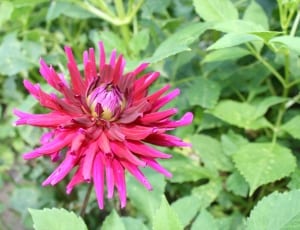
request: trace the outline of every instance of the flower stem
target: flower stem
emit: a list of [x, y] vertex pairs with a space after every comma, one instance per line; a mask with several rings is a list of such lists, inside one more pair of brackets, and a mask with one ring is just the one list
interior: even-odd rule
[[85, 196], [80, 212], [80, 216], [83, 217], [85, 214], [85, 212], [90, 196], [93, 186], [93, 183], [90, 183]]
[[297, 13], [296, 17], [293, 23], [292, 28], [290, 32], [290, 36], [295, 36], [297, 28], [299, 24], [300, 20], [300, 10], [298, 10]]

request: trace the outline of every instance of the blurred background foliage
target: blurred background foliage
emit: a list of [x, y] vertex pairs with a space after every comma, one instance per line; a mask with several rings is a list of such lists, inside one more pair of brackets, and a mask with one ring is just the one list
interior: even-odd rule
[[[282, 157], [273, 161], [287, 162], [273, 172], [255, 180], [251, 173], [261, 167], [268, 165], [269, 157], [261, 163], [259, 149], [267, 149], [264, 156], [272, 155], [266, 142], [272, 139], [279, 104], [295, 99], [285, 117], [285, 122], [299, 113], [298, 98], [299, 85], [295, 83], [287, 95], [282, 96], [282, 87], [272, 72], [261, 60], [266, 60], [281, 74], [284, 70], [284, 53], [274, 52], [261, 44], [253, 43], [252, 51], [257, 48], [259, 55], [253, 55], [245, 45], [246, 41], [218, 49], [216, 41], [223, 35], [235, 29], [233, 24], [223, 25], [209, 24], [216, 21], [215, 16], [205, 15], [201, 18], [203, 0], [130, 0], [126, 1], [112, 0], [56, 0], [1, 0], [0, 5], [0, 110], [1, 114], [0, 129], [0, 225], [5, 229], [32, 229], [32, 221], [27, 208], [61, 207], [78, 213], [87, 189], [86, 185], [78, 186], [69, 197], [65, 192], [66, 180], [54, 188], [40, 186], [42, 182], [56, 166], [45, 159], [24, 162], [21, 154], [39, 145], [39, 138], [43, 130], [30, 127], [13, 127], [14, 119], [11, 111], [16, 107], [24, 111], [43, 111], [25, 90], [22, 84], [23, 79], [39, 82], [43, 88], [50, 90], [39, 74], [39, 58], [43, 58], [57, 70], [67, 75], [63, 47], [67, 45], [73, 48], [77, 61], [81, 63], [83, 50], [95, 46], [102, 40], [108, 53], [114, 48], [127, 59], [127, 70], [133, 69], [139, 62], [148, 61], [151, 69], [161, 72], [161, 78], [155, 83], [153, 90], [167, 83], [181, 89], [181, 96], [172, 104], [179, 108], [180, 115], [187, 111], [193, 111], [195, 118], [192, 125], [177, 130], [176, 134], [193, 143], [193, 148], [177, 149], [163, 149], [175, 155], [172, 159], [161, 163], [173, 173], [173, 179], [167, 180], [148, 169], [144, 170], [155, 188], [151, 193], [147, 191], [131, 177], [127, 178], [129, 202], [125, 209], [120, 211], [117, 200], [107, 201], [105, 211], [99, 211], [93, 194], [88, 206], [84, 220], [89, 229], [124, 229], [160, 229], [155, 217], [171, 212], [180, 220], [181, 227], [187, 229], [206, 229], [242, 229], [246, 218], [259, 200], [274, 191], [284, 191], [300, 188], [299, 171], [294, 159], [300, 146], [299, 133], [295, 127], [300, 121], [284, 126], [276, 137], [275, 143], [283, 144], [273, 151]], [[277, 1], [272, 0], [232, 0], [238, 18], [247, 19], [260, 26], [265, 33], [256, 33], [266, 41], [279, 34], [271, 31], [278, 31], [282, 34], [291, 29], [291, 23], [284, 27]], [[298, 52], [289, 52], [291, 78], [297, 81], [300, 77]], [[161, 201], [162, 193], [166, 196], [169, 206]], [[234, 12], [223, 17], [234, 17]], [[292, 5], [298, 1], [285, 1]], [[240, 27], [236, 27], [237, 32], [243, 32]], [[226, 9], [219, 8], [221, 15]], [[243, 158], [244, 151], [248, 157]], [[254, 142], [255, 146], [248, 144]]]

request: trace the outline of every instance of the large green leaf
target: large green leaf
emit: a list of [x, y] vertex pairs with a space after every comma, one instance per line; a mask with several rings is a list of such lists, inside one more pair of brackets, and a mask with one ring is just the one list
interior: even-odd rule
[[282, 129], [283, 130], [288, 133], [293, 137], [299, 139], [300, 139], [300, 115], [298, 115], [294, 117], [286, 123], [281, 127]]
[[201, 230], [199, 229], [219, 230], [218, 225], [216, 221], [212, 215], [207, 211], [204, 209], [198, 216], [193, 224], [191, 228], [191, 230]]
[[247, 7], [243, 18], [245, 21], [249, 21], [262, 26], [265, 30], [268, 30], [269, 27], [268, 18], [262, 7], [254, 0], [252, 0], [248, 7]]
[[295, 190], [289, 192], [281, 193], [275, 192], [268, 196], [263, 198], [254, 208], [251, 212], [250, 216], [247, 220], [246, 225], [246, 230], [255, 230], [259, 229], [270, 230], [295, 230], [300, 229], [300, 190]]
[[232, 168], [232, 164], [227, 155], [225, 155], [222, 149], [220, 142], [215, 139], [208, 136], [202, 135], [195, 135], [191, 137], [191, 141], [193, 145], [193, 147], [199, 155], [205, 166], [211, 169], [215, 170], [226, 171], [230, 171]]
[[237, 168], [244, 177], [250, 186], [250, 195], [260, 186], [268, 183], [273, 182], [282, 178], [288, 176], [295, 170], [296, 166], [296, 160], [289, 149], [285, 147], [281, 146], [277, 144], [267, 143], [250, 143], [240, 148], [237, 153], [233, 155], [233, 160]]
[[201, 207], [201, 203], [200, 201], [196, 196], [190, 195], [191, 196], [186, 196], [179, 199], [174, 202], [171, 206], [173, 209], [177, 214], [180, 220], [184, 227], [186, 227], [196, 215], [198, 211], [203, 207]]
[[116, 212], [115, 210], [112, 210], [110, 214], [106, 217], [102, 225], [101, 229], [104, 230], [125, 230], [125, 226], [120, 217]]
[[258, 113], [257, 107], [245, 102], [238, 102], [230, 100], [225, 100], [221, 102], [211, 111], [213, 115], [231, 124], [242, 128], [249, 129], [258, 129], [264, 127], [269, 127], [270, 125], [262, 116], [262, 112], [266, 112], [266, 107], [269, 106], [269, 103], [265, 103], [265, 106], [262, 106]]
[[260, 37], [253, 34], [239, 33], [229, 33], [227, 34], [226, 34], [209, 47], [208, 48], [207, 50], [211, 50], [218, 49], [226, 48], [236, 46], [242, 44], [248, 43], [249, 42], [262, 41], [264, 40]]
[[199, 38], [199, 36], [203, 33], [209, 28], [211, 24], [209, 23], [192, 23], [188, 25], [187, 25], [183, 28], [177, 31], [166, 39], [163, 43], [161, 43], [154, 53], [153, 56], [145, 60], [146, 61], [152, 63], [160, 61], [171, 56], [179, 53], [185, 51], [190, 51], [189, 45]]
[[74, 213], [63, 209], [51, 208], [53, 209], [42, 209], [44, 210], [29, 209], [29, 211], [32, 217], [34, 225], [34, 229], [37, 230], [70, 230], [68, 229], [77, 230], [87, 230], [87, 228], [85, 224], [81, 218]]
[[187, 98], [191, 105], [199, 105], [205, 108], [211, 108], [215, 106], [218, 100], [220, 93], [221, 89], [218, 83], [214, 81], [208, 79], [202, 78], [198, 77], [200, 78], [195, 79], [186, 91], [188, 93], [188, 97]]
[[183, 228], [182, 224], [181, 224], [179, 219], [175, 211], [171, 208], [166, 199], [165, 196], [163, 196], [160, 207], [156, 212], [154, 217], [153, 218], [153, 230], [182, 230]]
[[238, 11], [230, 0], [193, 0], [193, 3], [198, 14], [198, 15], [206, 21], [224, 21], [234, 19], [238, 19]]
[[259, 32], [264, 31], [264, 28], [260, 25], [250, 21], [240, 20], [227, 20], [229, 21], [224, 21], [217, 23], [213, 25], [213, 29], [227, 33], [241, 33], [239, 34], [246, 33], [244, 34], [251, 32]]

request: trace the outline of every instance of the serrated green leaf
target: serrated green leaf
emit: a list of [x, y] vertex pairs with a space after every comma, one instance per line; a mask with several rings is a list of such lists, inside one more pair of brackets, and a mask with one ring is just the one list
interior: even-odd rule
[[268, 30], [269, 26], [268, 18], [262, 7], [254, 0], [252, 0], [248, 7], [246, 8], [243, 19], [247, 21], [250, 21], [256, 24], [260, 25], [266, 30]]
[[226, 34], [209, 47], [208, 48], [207, 50], [221, 49], [236, 46], [242, 44], [249, 43], [247, 42], [263, 41], [263, 39], [253, 34], [239, 33], [230, 33]]
[[211, 108], [215, 106], [219, 98], [221, 89], [218, 83], [214, 81], [208, 79], [200, 78], [196, 78], [188, 88], [187, 93], [188, 91], [188, 96], [187, 98], [190, 104], [193, 105], [199, 105], [203, 107], [204, 108]]
[[106, 217], [102, 225], [101, 229], [104, 230], [125, 230], [125, 226], [120, 217], [115, 210], [112, 210], [110, 214]]
[[300, 139], [300, 115], [298, 115], [294, 117], [282, 126], [281, 129], [288, 133], [293, 137], [297, 139]]
[[208, 136], [202, 135], [195, 135], [191, 137], [191, 141], [193, 145], [193, 147], [199, 155], [205, 166], [211, 169], [215, 170], [226, 171], [230, 171], [233, 167], [231, 162], [228, 157], [224, 153], [222, 149], [222, 147], [219, 141]]
[[164, 177], [156, 172], [149, 169], [142, 170], [143, 171], [152, 185], [153, 189], [151, 192], [144, 187], [131, 176], [128, 176], [127, 180], [127, 184], [128, 196], [132, 205], [142, 214], [151, 222], [153, 217], [155, 212], [159, 206], [161, 201], [161, 196], [164, 192], [166, 183]]
[[87, 228], [85, 224], [81, 218], [74, 213], [63, 209], [51, 208], [53, 209], [45, 209], [41, 210], [33, 209], [29, 209], [29, 211], [32, 217], [34, 225], [34, 229], [37, 230], [70, 230], [68, 229], [77, 230], [87, 230]]
[[202, 207], [201, 208], [201, 203], [199, 199], [195, 196], [191, 195], [190, 196], [186, 196], [181, 198], [177, 200], [171, 205], [172, 209], [176, 212], [180, 220], [183, 225], [183, 227], [186, 227], [191, 221]]
[[184, 51], [188, 51], [190, 50], [189, 45], [199, 38], [199, 36], [203, 33], [209, 28], [211, 24], [209, 23], [192, 23], [177, 31], [166, 39], [163, 43], [161, 43], [154, 53], [152, 57], [146, 59], [145, 61], [152, 63], [154, 63], [162, 60], [166, 58]]
[[221, 191], [222, 189], [222, 183], [219, 178], [212, 178], [209, 182], [209, 183], [196, 187], [195, 186], [192, 190], [192, 195], [196, 196], [200, 201], [202, 209], [203, 208], [205, 208], [209, 206], [217, 197]]
[[263, 198], [254, 208], [251, 212], [250, 216], [247, 220], [246, 225], [246, 230], [255, 230], [259, 229], [270, 230], [295, 230], [300, 229], [300, 191], [298, 190], [282, 193], [275, 192], [270, 195]]
[[176, 213], [175, 212], [168, 203], [168, 202], [164, 196], [162, 198], [161, 204], [159, 208], [156, 212], [154, 217], [153, 218], [153, 230], [183, 230], [183, 227]]
[[256, 109], [256, 114], [253, 116], [257, 118], [264, 115], [267, 111], [268, 109], [274, 105], [287, 101], [287, 99], [282, 97], [276, 96], [268, 96], [270, 97], [259, 99], [256, 104], [255, 102], [254, 105]]
[[247, 50], [239, 47], [233, 47], [229, 48], [226, 48], [212, 51], [207, 54], [202, 61], [204, 63], [219, 61], [232, 60], [234, 60], [245, 56], [250, 54], [251, 53]]
[[217, 223], [213, 216], [207, 211], [204, 209], [198, 216], [195, 221], [192, 225], [191, 230], [209, 229], [210, 230], [219, 230]]
[[[264, 127], [269, 127], [269, 123], [267, 122], [265, 118], [259, 116], [262, 116], [262, 112], [258, 113], [256, 107], [245, 102], [243, 103], [230, 100], [225, 100], [223, 101], [222, 101], [211, 111], [214, 116], [218, 117], [218, 118], [227, 122], [230, 124], [243, 128], [248, 129], [258, 129]], [[265, 111], [265, 107], [263, 107], [261, 111]]]
[[174, 153], [172, 158], [167, 160], [161, 160], [160, 163], [173, 174], [173, 177], [169, 180], [172, 182], [177, 183], [181, 183], [191, 181], [196, 181], [200, 179], [208, 178], [211, 176], [211, 172], [206, 168], [200, 167], [199, 163], [198, 162], [180, 154]]
[[300, 169], [298, 166], [295, 171], [292, 173], [290, 177], [291, 177], [291, 178], [287, 186], [288, 188], [292, 190], [299, 189], [300, 189]]
[[295, 170], [296, 164], [296, 160], [289, 149], [285, 147], [281, 146], [277, 144], [267, 143], [250, 143], [240, 148], [237, 153], [233, 155], [233, 160], [237, 168], [241, 174], [246, 180], [250, 186], [250, 196], [260, 186], [268, 183], [273, 182], [282, 178], [288, 176]]
[[236, 195], [244, 197], [246, 197], [249, 191], [249, 186], [247, 182], [245, 181], [244, 177], [242, 177], [238, 171], [234, 171], [227, 179], [226, 184], [227, 189], [232, 192]]
[[238, 11], [230, 0], [193, 0], [193, 3], [198, 14], [198, 15], [206, 21], [224, 21], [234, 19], [238, 19]]

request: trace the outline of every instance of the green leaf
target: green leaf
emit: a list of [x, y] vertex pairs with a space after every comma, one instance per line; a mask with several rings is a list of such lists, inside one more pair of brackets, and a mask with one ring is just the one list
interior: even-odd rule
[[295, 171], [291, 174], [291, 178], [287, 186], [288, 188], [292, 190], [299, 189], [300, 189], [300, 169], [298, 166]]
[[179, 199], [174, 202], [171, 206], [173, 209], [177, 214], [180, 220], [183, 225], [183, 227], [186, 227], [192, 220], [196, 215], [197, 213], [201, 208], [201, 203], [199, 199], [195, 196], [191, 195], [190, 196], [186, 196]]
[[300, 229], [300, 191], [298, 190], [282, 193], [275, 192], [270, 195], [263, 198], [254, 208], [251, 212], [250, 216], [247, 220], [246, 225], [246, 230], [255, 230], [259, 229], [270, 230], [295, 230]]
[[170, 180], [171, 182], [176, 183], [180, 183], [192, 181], [196, 181], [200, 179], [208, 178], [211, 176], [211, 172], [207, 169], [200, 166], [198, 162], [180, 154], [174, 153], [172, 158], [167, 160], [161, 160], [160, 163], [173, 174], [173, 176]]
[[153, 230], [183, 230], [183, 227], [177, 215], [173, 209], [170, 206], [167, 201], [165, 197], [163, 195], [162, 199], [161, 204], [159, 208], [156, 212], [154, 217], [153, 218]]
[[125, 230], [125, 226], [118, 214], [117, 214], [115, 210], [112, 210], [110, 214], [106, 217], [102, 225], [101, 229], [104, 230]]
[[218, 225], [216, 221], [212, 215], [207, 211], [204, 209], [198, 216], [193, 224], [191, 228], [191, 230], [201, 230], [199, 229], [219, 230]]
[[238, 171], [234, 171], [227, 179], [226, 184], [227, 190], [233, 192], [234, 194], [239, 196], [246, 197], [249, 191], [249, 186], [247, 182], [245, 180], [240, 174]]
[[268, 18], [262, 7], [254, 0], [252, 0], [249, 6], [246, 8], [243, 19], [246, 21], [250, 21], [256, 24], [260, 25], [266, 30], [270, 29], [269, 28]]
[[128, 217], [121, 217], [122, 220], [124, 224], [126, 230], [148, 230], [148, 229], [141, 219], [131, 217], [127, 216]]
[[193, 3], [198, 14], [198, 15], [206, 21], [224, 21], [234, 19], [238, 19], [238, 11], [230, 0], [193, 0]]
[[276, 47], [279, 49], [282, 48], [282, 47], [290, 49], [298, 53], [299, 56], [300, 54], [300, 37], [298, 37], [283, 35], [285, 36], [281, 36], [273, 38], [268, 42], [272, 45], [276, 45], [275, 46], [278, 44], [280, 45]]
[[187, 93], [188, 91], [188, 96], [187, 98], [190, 104], [193, 105], [199, 105], [203, 107], [204, 108], [211, 108], [215, 106], [219, 98], [221, 89], [218, 83], [212, 80], [207, 79], [203, 78], [196, 78], [188, 88]]
[[153, 189], [151, 192], [149, 191], [142, 185], [138, 182], [132, 176], [128, 176], [127, 180], [127, 184], [128, 196], [132, 205], [142, 214], [150, 221], [152, 221], [152, 217], [159, 206], [161, 201], [161, 197], [164, 192], [166, 183], [164, 177], [156, 172], [149, 169], [142, 170], [152, 185]]
[[238, 59], [245, 56], [250, 54], [251, 53], [247, 50], [239, 47], [232, 47], [230, 48], [226, 48], [212, 51], [207, 54], [202, 61], [204, 63], [214, 62], [218, 61], [233, 60]]
[[0, 25], [1, 27], [3, 23], [10, 19], [11, 15], [13, 11], [14, 7], [12, 3], [8, 1], [4, 1], [0, 3]]
[[87, 228], [83, 220], [78, 216], [74, 213], [68, 211], [64, 209], [51, 208], [53, 209], [45, 209], [41, 210], [33, 209], [29, 209], [29, 211], [32, 217], [34, 225], [34, 229], [37, 230], [70, 230], [68, 229], [77, 230], [87, 230]]
[[294, 117], [286, 123], [283, 125], [282, 125], [281, 129], [288, 133], [293, 137], [297, 139], [300, 139], [300, 115], [297, 115]]
[[258, 114], [256, 107], [245, 102], [243, 103], [230, 100], [225, 100], [223, 101], [222, 101], [211, 111], [213, 115], [231, 124], [242, 128], [249, 129], [258, 129], [263, 127], [267, 127], [270, 125], [269, 124], [265, 119], [260, 117], [263, 110], [262, 108]]
[[56, 1], [52, 1], [48, 10], [47, 16], [46, 17], [47, 21], [51, 21], [57, 18], [61, 15], [69, 16], [69, 17], [73, 18], [82, 19], [91, 18], [95, 18], [96, 16], [88, 11], [75, 4], [74, 3], [65, 1], [66, 2]]
[[205, 166], [211, 169], [215, 170], [226, 171], [230, 171], [233, 167], [231, 162], [228, 157], [224, 153], [221, 146], [220, 142], [215, 139], [208, 136], [202, 135], [195, 135], [191, 137], [191, 141], [193, 145], [193, 147], [199, 155]]
[[205, 208], [209, 206], [212, 202], [214, 202], [220, 193], [222, 189], [222, 183], [220, 179], [215, 177], [210, 179], [209, 183], [195, 187], [192, 190], [192, 195], [196, 196], [200, 201], [201, 207], [201, 208]]
[[134, 53], [139, 54], [139, 52], [147, 48], [149, 41], [149, 31], [148, 29], [144, 29], [135, 34], [133, 36], [129, 43], [129, 45], [131, 49]]
[[260, 186], [268, 183], [273, 182], [282, 178], [288, 176], [295, 170], [296, 164], [296, 159], [288, 148], [281, 146], [277, 144], [267, 143], [250, 143], [240, 148], [237, 153], [233, 155], [233, 160], [237, 168], [244, 177], [250, 186], [250, 196]]
[[152, 63], [153, 63], [157, 62], [174, 55], [184, 51], [190, 51], [189, 45], [191, 44], [198, 39], [200, 35], [206, 31], [210, 26], [212, 24], [208, 23], [192, 23], [185, 26], [181, 29], [177, 31], [166, 39], [165, 41], [161, 43], [154, 53], [153, 56], [145, 60], [146, 61]]
[[209, 47], [208, 48], [207, 50], [219, 49], [231, 47], [246, 43], [250, 42], [259, 41], [263, 41], [263, 39], [253, 34], [237, 33], [230, 33], [226, 34]]
[[226, 21], [222, 21], [218, 23], [216, 23], [213, 27], [213, 29], [224, 32], [225, 33], [235, 33], [240, 34], [244, 33], [257, 32], [264, 31], [264, 28], [260, 25], [256, 23], [250, 21], [238, 20], [230, 20]]
[[230, 156], [238, 151], [238, 149], [248, 143], [248, 140], [242, 136], [238, 134], [237, 134], [230, 130], [227, 134], [223, 134], [221, 137], [221, 142], [222, 148], [225, 154], [229, 156]]
[[256, 109], [256, 114], [254, 116], [257, 118], [264, 115], [267, 111], [268, 109], [274, 105], [287, 101], [287, 99], [282, 97], [276, 96], [270, 96], [266, 98], [259, 98], [255, 104], [254, 105]]

